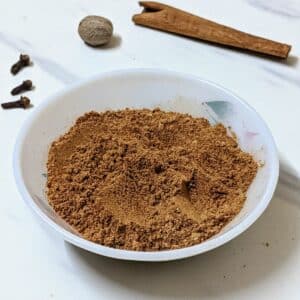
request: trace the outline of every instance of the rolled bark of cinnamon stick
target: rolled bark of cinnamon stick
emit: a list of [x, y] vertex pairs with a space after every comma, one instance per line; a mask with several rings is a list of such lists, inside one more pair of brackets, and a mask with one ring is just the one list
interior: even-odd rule
[[140, 4], [144, 9], [142, 13], [134, 15], [132, 19], [135, 24], [153, 28], [206, 41], [219, 44], [264, 54], [280, 58], [287, 58], [288, 55], [291, 49], [290, 45], [274, 41], [246, 33], [227, 26], [222, 25], [167, 5], [161, 3], [149, 1], [141, 1]]

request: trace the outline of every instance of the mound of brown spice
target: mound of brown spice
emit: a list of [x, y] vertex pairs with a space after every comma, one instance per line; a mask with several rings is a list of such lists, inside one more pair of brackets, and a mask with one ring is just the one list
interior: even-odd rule
[[51, 145], [48, 160], [47, 194], [49, 202], [55, 211], [83, 237], [94, 242], [116, 248], [147, 251], [179, 248], [193, 245], [202, 242], [217, 233], [235, 216], [240, 212], [246, 198], [246, 192], [257, 172], [258, 166], [251, 156], [240, 149], [235, 139], [229, 136], [223, 125], [211, 126], [205, 118], [194, 118], [186, 114], [145, 109], [139, 110], [127, 110], [109, 111], [103, 113], [91, 112], [80, 117], [72, 128]]

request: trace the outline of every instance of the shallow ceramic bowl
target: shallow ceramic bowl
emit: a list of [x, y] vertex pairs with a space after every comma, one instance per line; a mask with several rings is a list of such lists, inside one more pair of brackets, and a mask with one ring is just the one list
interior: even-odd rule
[[[148, 69], [133, 69], [106, 73], [67, 88], [43, 101], [35, 110], [22, 128], [16, 143], [14, 155], [14, 171], [17, 185], [23, 198], [31, 209], [43, 220], [67, 241], [77, 246], [92, 252], [106, 256], [120, 259], [142, 261], [164, 261], [190, 257], [213, 249], [229, 241], [247, 229], [264, 211], [271, 199], [278, 179], [279, 162], [275, 145], [271, 133], [262, 119], [253, 109], [237, 96], [225, 89], [211, 82], [188, 75], [169, 71]], [[240, 147], [254, 156], [256, 160], [263, 163], [247, 194], [247, 199], [241, 212], [218, 234], [203, 243], [190, 247], [174, 250], [147, 252], [120, 250], [100, 245], [81, 238], [62, 220], [56, 214], [48, 204], [45, 194], [47, 153], [51, 142], [66, 131], [80, 115], [92, 110], [103, 111], [110, 109], [122, 109], [127, 107], [132, 108], [152, 108], [159, 107], [166, 110], [189, 113], [195, 116], [203, 116], [209, 119], [212, 123], [220, 121], [226, 126], [230, 126], [237, 136]]]

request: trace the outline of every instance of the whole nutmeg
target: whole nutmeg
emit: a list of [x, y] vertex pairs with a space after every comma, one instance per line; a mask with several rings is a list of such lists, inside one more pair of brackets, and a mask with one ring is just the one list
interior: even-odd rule
[[103, 45], [109, 42], [112, 36], [113, 32], [113, 26], [110, 20], [100, 16], [87, 16], [79, 23], [78, 32], [83, 41], [88, 44], [92, 46], [98, 46]]

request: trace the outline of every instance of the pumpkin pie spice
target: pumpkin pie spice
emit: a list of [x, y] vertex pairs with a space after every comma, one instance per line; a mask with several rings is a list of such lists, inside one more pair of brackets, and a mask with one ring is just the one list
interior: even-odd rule
[[136, 110], [125, 109], [118, 111], [107, 111], [103, 113], [89, 112], [78, 119], [68, 132], [52, 143], [48, 158], [47, 196], [50, 204], [59, 216], [74, 228], [82, 237], [99, 244], [121, 249], [148, 251], [182, 248], [200, 243], [216, 234], [241, 211], [246, 198], [246, 193], [257, 172], [258, 166], [251, 155], [242, 151], [239, 147], [236, 140], [229, 135], [225, 127], [220, 124], [213, 126], [204, 118], [195, 118], [185, 114], [146, 109]]

